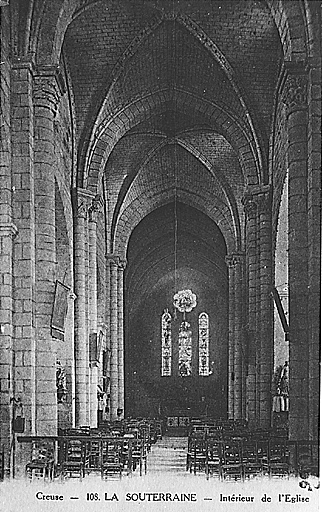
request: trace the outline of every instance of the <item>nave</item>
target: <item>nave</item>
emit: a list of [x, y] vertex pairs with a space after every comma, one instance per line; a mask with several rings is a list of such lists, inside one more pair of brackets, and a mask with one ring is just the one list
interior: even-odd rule
[[252, 429], [243, 421], [203, 418], [192, 418], [186, 427], [174, 428], [160, 419], [133, 419], [110, 423], [99, 429], [91, 429], [87, 427], [70, 429], [60, 432], [58, 436], [18, 437], [18, 443], [26, 445], [20, 454], [25, 457], [29, 447], [29, 460], [25, 461], [25, 473], [19, 476], [30, 481], [62, 482], [75, 478], [81, 481], [93, 476], [100, 476], [102, 481], [140, 476], [159, 477], [165, 478], [203, 475], [207, 480], [213, 477], [222, 482], [227, 481], [242, 482], [261, 479], [319, 478], [319, 444], [314, 441], [289, 441], [284, 429]]
[[[282, 461], [287, 472], [297, 471], [297, 454], [304, 447], [309, 457], [320, 436], [321, 276], [321, 1], [303, 0], [0, 0], [0, 478], [7, 482], [25, 475], [27, 465], [47, 478], [68, 478], [75, 468], [85, 481], [91, 472], [106, 477], [112, 469], [126, 479], [126, 473], [144, 475], [154, 453], [178, 453], [145, 438], [153, 417], [175, 435], [175, 429], [190, 428], [195, 417], [224, 422], [247, 425], [249, 432], [265, 436], [266, 455], [259, 463], [260, 471], [269, 473], [271, 430], [283, 430], [284, 449], [295, 450], [295, 464]], [[220, 429], [216, 458], [209, 467], [209, 440], [187, 440], [187, 471], [192, 478], [228, 477], [225, 431]], [[112, 425], [128, 425], [132, 418], [144, 418], [139, 438], [120, 439]], [[245, 478], [245, 442], [240, 440], [232, 447], [237, 479]], [[34, 456], [32, 445], [50, 440], [51, 448]], [[116, 451], [116, 461], [109, 461], [109, 450]], [[258, 458], [258, 438], [252, 455]]]

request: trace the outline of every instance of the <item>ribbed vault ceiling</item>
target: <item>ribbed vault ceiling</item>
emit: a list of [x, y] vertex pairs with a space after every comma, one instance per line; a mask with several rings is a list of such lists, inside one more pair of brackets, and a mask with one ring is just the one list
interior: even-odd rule
[[241, 199], [246, 186], [267, 181], [269, 135], [274, 107], [274, 97], [282, 55], [282, 48], [276, 26], [266, 2], [250, 0], [230, 1], [169, 1], [165, 0], [109, 1], [88, 2], [87, 8], [76, 13], [66, 32], [63, 49], [71, 80], [76, 116], [76, 129], [79, 143], [80, 173], [84, 167], [96, 170], [87, 180], [93, 188], [103, 174], [108, 205], [107, 217], [110, 249], [125, 251], [130, 234], [137, 224], [154, 209], [178, 199], [205, 213], [220, 226], [229, 250], [239, 249], [242, 244], [243, 209]]

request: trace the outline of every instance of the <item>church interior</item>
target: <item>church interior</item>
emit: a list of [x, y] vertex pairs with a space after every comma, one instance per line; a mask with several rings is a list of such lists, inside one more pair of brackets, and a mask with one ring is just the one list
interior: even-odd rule
[[[36, 474], [49, 479], [97, 468], [104, 477], [109, 471], [144, 470], [150, 446], [172, 436], [188, 436], [185, 470], [218, 473], [221, 478], [246, 478], [250, 467], [256, 472], [318, 474], [320, 378], [321, 23], [321, 2], [310, 0], [0, 0], [1, 59], [0, 236], [0, 479]], [[244, 463], [255, 453], [246, 442], [268, 443], [268, 452], [277, 438], [284, 451], [277, 465], [256, 446], [256, 465]], [[226, 439], [245, 454], [242, 461], [230, 467]], [[115, 446], [123, 462], [110, 461], [108, 454]]]

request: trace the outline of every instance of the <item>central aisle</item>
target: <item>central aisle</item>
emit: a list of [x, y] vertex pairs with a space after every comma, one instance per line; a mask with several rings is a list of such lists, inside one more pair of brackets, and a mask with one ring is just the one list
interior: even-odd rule
[[148, 457], [148, 474], [159, 473], [164, 473], [187, 474], [186, 469], [187, 444], [188, 442], [187, 437], [173, 437], [165, 436], [152, 447]]

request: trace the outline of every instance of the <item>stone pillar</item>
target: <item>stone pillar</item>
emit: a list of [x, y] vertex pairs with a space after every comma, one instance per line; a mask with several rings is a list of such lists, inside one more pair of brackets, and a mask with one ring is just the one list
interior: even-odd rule
[[235, 304], [234, 313], [235, 318], [234, 321], [234, 334], [235, 338], [234, 345], [234, 419], [242, 419], [242, 392], [243, 384], [242, 384], [244, 360], [243, 341], [243, 320], [242, 316], [243, 306], [243, 264], [244, 258], [242, 254], [234, 254], [233, 256], [235, 268], [235, 277], [234, 281], [235, 289], [234, 299]]
[[244, 251], [243, 255], [242, 274], [242, 298], [243, 296], [242, 305], [242, 338], [241, 340], [243, 357], [242, 362], [242, 418], [245, 419], [247, 418], [246, 403], [247, 405], [247, 398], [246, 394], [247, 386], [246, 387], [248, 357], [247, 350], [247, 339], [246, 335], [247, 329], [247, 299], [246, 301], [248, 287], [246, 280], [246, 270], [245, 266], [246, 258], [246, 254]]
[[[19, 230], [19, 234], [14, 241], [13, 254], [13, 323], [14, 363], [11, 395], [11, 399], [20, 399], [23, 404], [23, 412], [25, 420], [25, 433], [31, 435], [36, 434], [36, 408], [35, 347], [35, 309], [36, 291], [35, 282], [36, 278], [35, 261], [35, 190], [34, 167], [34, 129], [33, 82], [32, 65], [28, 62], [19, 61], [12, 65], [11, 78], [11, 89], [13, 93], [11, 99], [11, 147], [12, 205], [13, 221]], [[19, 458], [19, 453], [14, 454], [15, 446], [19, 452], [23, 452], [23, 446], [13, 444], [12, 459], [17, 455], [15, 463]], [[13, 477], [13, 462], [10, 469]], [[21, 469], [24, 473], [24, 463]]]
[[[97, 336], [98, 332], [97, 317], [98, 314], [97, 309], [97, 233], [97, 217], [101, 208], [102, 204], [100, 197], [96, 197], [92, 202], [89, 211], [89, 272], [88, 276], [89, 294], [89, 313], [88, 317], [89, 323], [89, 335], [93, 334]], [[98, 402], [97, 397], [98, 375], [98, 357], [95, 361], [91, 360], [90, 365], [90, 426], [94, 428], [97, 427], [97, 418]]]
[[61, 92], [55, 69], [37, 69], [37, 74], [34, 78], [33, 98], [34, 102], [34, 157], [35, 191], [36, 235], [36, 392], [36, 434], [41, 435], [51, 434], [55, 435], [57, 431], [56, 363], [56, 343], [51, 334], [51, 317], [54, 298], [56, 253], [55, 244], [55, 168], [54, 121]]
[[10, 459], [10, 445], [12, 438], [12, 424], [14, 404], [11, 400], [14, 398], [13, 377], [13, 314], [13, 270], [12, 266], [13, 258], [13, 239], [17, 233], [17, 227], [12, 223], [0, 222], [0, 301], [1, 305], [0, 318], [0, 432], [1, 444], [5, 454], [4, 467], [5, 475], [8, 476], [12, 475], [12, 469]]
[[[90, 300], [90, 292], [89, 288], [90, 278], [89, 255], [89, 229], [88, 214], [85, 225], [85, 288], [85, 326], [86, 334], [85, 332], [86, 346], [86, 400], [87, 404], [86, 417], [85, 425], [90, 425], [91, 403], [91, 393], [90, 370], [90, 354], [89, 345], [90, 341], [89, 336], [89, 328], [90, 320], [89, 316]], [[88, 197], [89, 205], [92, 199]], [[83, 192], [87, 192], [84, 189]]]
[[288, 143], [289, 193], [288, 197], [289, 207], [289, 305], [290, 340], [289, 350], [290, 354], [290, 407], [289, 418], [291, 439], [308, 439], [309, 431], [308, 425], [309, 411], [309, 384], [308, 323], [308, 245], [307, 164], [308, 160], [307, 133], [308, 116], [307, 107], [307, 78], [305, 70], [290, 68], [284, 85], [283, 98], [287, 106]]
[[229, 255], [230, 256], [226, 256], [226, 262], [228, 269], [229, 291], [228, 290], [229, 297], [228, 301], [229, 305], [229, 328], [228, 351], [228, 418], [233, 420], [234, 416], [234, 381], [235, 377], [234, 370], [234, 351], [235, 329], [234, 323], [235, 317], [234, 313], [235, 307], [235, 262], [233, 256]]
[[[111, 312], [110, 308], [111, 300], [110, 302], [111, 292], [110, 282], [111, 280], [110, 259], [108, 254], [106, 254], [106, 295], [105, 293], [106, 301], [106, 323], [107, 327], [106, 332], [106, 343], [107, 361], [107, 365], [106, 374], [109, 380], [108, 394], [110, 395], [110, 388], [111, 366], [111, 349], [110, 322], [110, 318]], [[108, 409], [107, 419], [110, 419], [111, 416], [110, 399], [109, 397], [108, 404]]]
[[[315, 58], [310, 64], [308, 94], [308, 116], [309, 120], [308, 127], [308, 209], [308, 288], [309, 292], [308, 309], [309, 333], [309, 439], [318, 439], [320, 435], [320, 427], [318, 419], [320, 412], [320, 322], [321, 296], [321, 262], [320, 258], [321, 246], [321, 115], [320, 111], [321, 105], [321, 60]], [[318, 26], [319, 21], [318, 16], [315, 22]]]
[[124, 270], [126, 265], [125, 261], [120, 260], [118, 267], [118, 295], [117, 299], [118, 301], [118, 408], [123, 411], [119, 415], [119, 419], [124, 418], [124, 307], [123, 303], [124, 299], [123, 295], [124, 283]]
[[257, 211], [255, 202], [250, 194], [246, 194], [243, 200], [245, 210], [246, 224], [246, 256], [247, 288], [247, 315], [248, 319], [247, 338], [247, 358], [246, 381], [246, 416], [250, 426], [255, 427], [257, 422], [256, 409], [256, 390], [257, 386], [256, 365], [256, 341], [257, 337], [256, 328], [256, 291], [257, 257], [257, 230], [256, 215]]
[[110, 416], [111, 420], [117, 420], [118, 396], [118, 258], [109, 258], [110, 264], [110, 329], [111, 351], [110, 376]]
[[85, 237], [86, 233], [87, 205], [87, 198], [78, 190], [74, 205], [74, 282], [76, 296], [75, 305], [75, 420], [76, 426], [86, 425], [87, 416], [87, 381], [86, 377], [87, 365], [87, 354], [88, 350], [86, 320], [86, 288], [85, 284], [86, 260]]
[[[13, 359], [14, 355], [13, 338], [14, 334], [13, 317], [13, 240], [17, 233], [17, 228], [13, 222], [12, 201], [12, 193], [13, 187], [9, 127], [12, 128], [10, 120], [10, 84], [10, 76], [9, 45], [9, 24], [4, 23], [4, 18], [2, 18], [0, 27], [1, 33], [0, 40], [1, 56], [1, 76], [0, 91], [1, 113], [0, 140], [0, 270], [0, 392], [0, 434], [1, 444], [4, 450], [4, 476], [9, 476], [12, 469], [10, 462], [10, 446], [12, 439], [12, 419], [13, 405], [11, 401], [13, 397]], [[11, 129], [11, 135], [14, 140], [16, 133]], [[18, 98], [18, 105], [22, 95], [17, 94]], [[6, 35], [5, 25], [8, 31]]]
[[258, 359], [259, 381], [257, 387], [259, 391], [259, 424], [261, 428], [269, 428], [271, 423], [271, 413], [272, 401], [271, 388], [273, 375], [274, 359], [274, 353], [273, 304], [271, 296], [272, 282], [272, 248], [271, 225], [271, 195], [268, 187], [262, 187], [262, 191], [257, 194], [255, 199], [257, 203], [259, 226], [259, 271], [260, 303], [260, 323], [259, 327], [260, 339], [260, 344], [258, 354]]
[[[71, 315], [70, 315], [72, 319], [70, 323], [69, 327], [71, 334], [70, 338], [72, 344], [70, 353], [71, 357], [69, 362], [70, 370], [70, 384], [71, 396], [72, 422], [72, 426], [75, 427], [75, 416], [76, 418], [75, 411], [75, 344], [74, 335], [75, 329], [74, 312], [75, 308], [74, 304], [76, 299], [76, 295], [71, 291], [68, 295], [68, 311], [71, 311]], [[66, 323], [68, 320], [69, 312], [67, 316]], [[67, 384], [68, 387], [68, 381]]]

